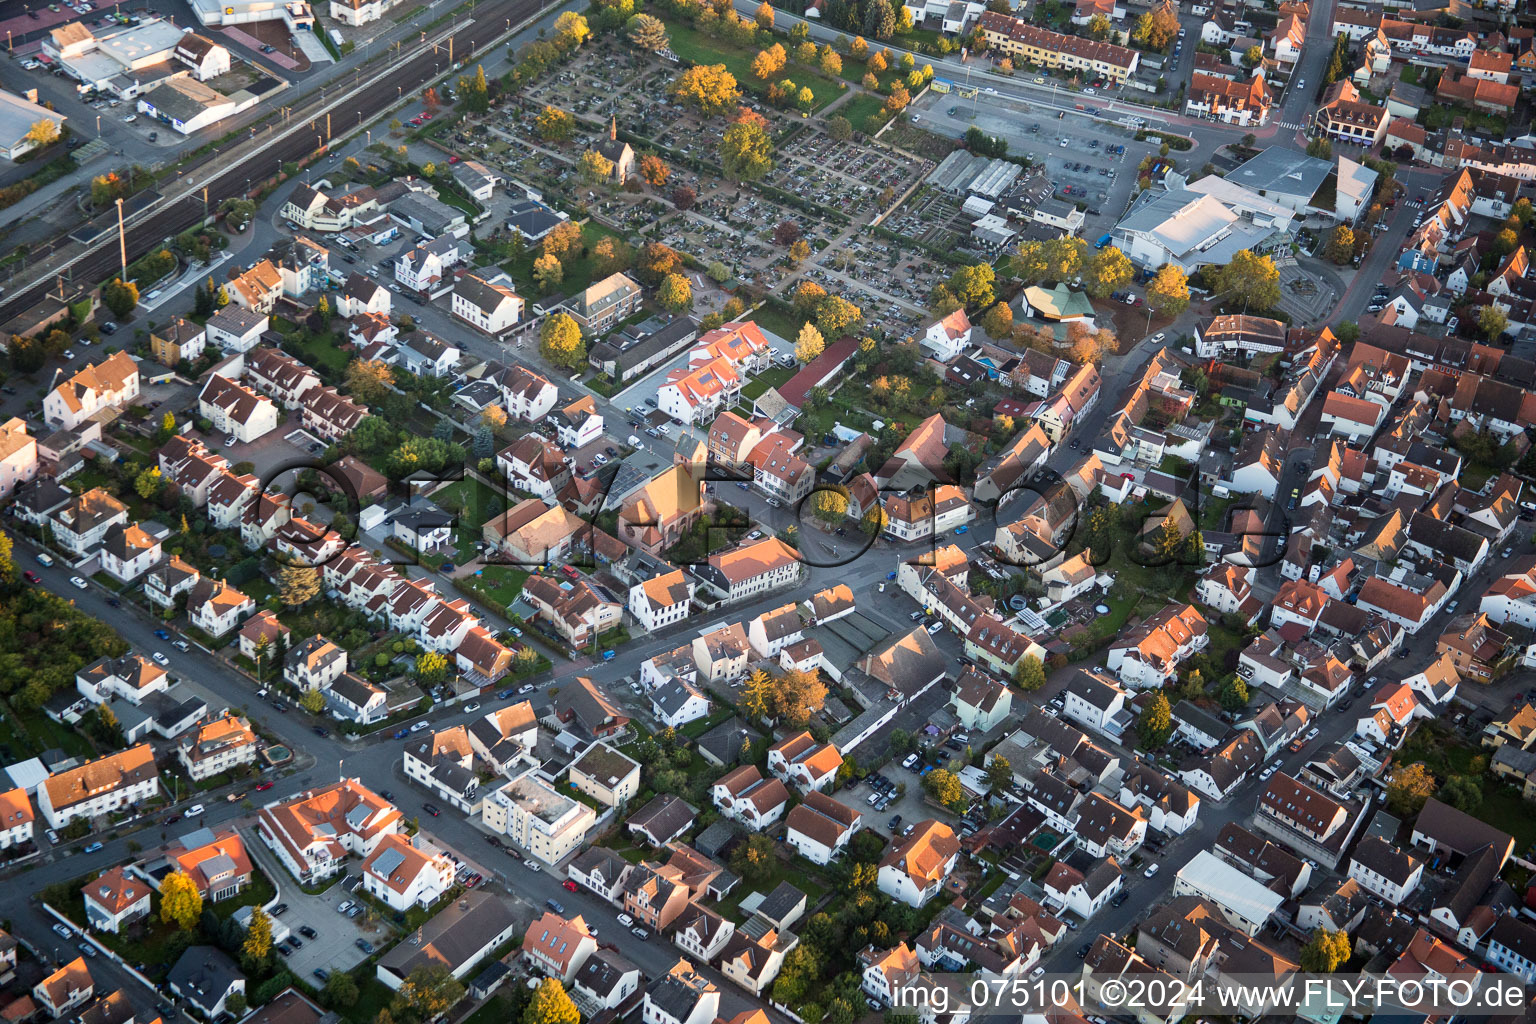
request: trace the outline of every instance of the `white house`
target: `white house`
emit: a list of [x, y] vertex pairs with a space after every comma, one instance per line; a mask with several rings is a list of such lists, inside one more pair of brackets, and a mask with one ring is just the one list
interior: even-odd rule
[[1111, 680], [1093, 673], [1081, 670], [1061, 693], [1064, 700], [1063, 715], [1101, 733], [1109, 732], [1113, 720], [1124, 711], [1126, 706], [1126, 693]]
[[687, 723], [708, 716], [710, 703], [704, 694], [684, 680], [672, 679], [655, 688], [650, 695], [653, 712], [659, 721], [671, 728], [678, 728]]
[[127, 407], [138, 397], [140, 390], [140, 375], [138, 365], [125, 351], [119, 351], [100, 363], [85, 366], [46, 395], [43, 401], [43, 418], [48, 425], [60, 430], [72, 430], [105, 409]]
[[522, 318], [525, 306], [524, 300], [514, 292], [510, 279], [503, 275], [487, 278], [471, 272], [462, 276], [455, 286], [451, 301], [451, 313], [487, 334], [499, 335], [516, 325]]
[[784, 739], [770, 747], [767, 756], [767, 768], [774, 776], [805, 791], [811, 790], [822, 791], [832, 785], [844, 759], [834, 744], [817, 742], [808, 731], [801, 731]]
[[232, 436], [240, 443], [248, 443], [276, 429], [281, 417], [276, 405], [270, 400], [239, 383], [219, 374], [212, 374], [199, 394], [199, 414], [212, 421], [215, 432]]
[[1402, 905], [1422, 881], [1424, 863], [1419, 857], [1399, 850], [1380, 836], [1366, 836], [1357, 846], [1351, 859], [1348, 876], [1392, 906]]
[[951, 696], [950, 706], [964, 729], [979, 732], [989, 732], [1004, 722], [1011, 711], [1011, 692], [1009, 687], [974, 668], [968, 668], [956, 683]]
[[121, 865], [113, 867], [96, 879], [85, 884], [81, 890], [88, 926], [94, 930], [119, 934], [126, 925], [149, 915], [152, 889], [148, 883], [136, 875], [129, 875]]
[[632, 586], [628, 595], [628, 609], [640, 625], [650, 632], [681, 622], [688, 617], [695, 588], [694, 581], [679, 568], [654, 576]]
[[960, 355], [970, 343], [972, 326], [963, 308], [954, 311], [926, 328], [921, 346], [939, 361], [948, 363]]
[[50, 776], [37, 789], [38, 809], [51, 828], [58, 829], [79, 818], [88, 819], [137, 805], [159, 795], [160, 780], [152, 751], [148, 744], [141, 743], [126, 750], [99, 758], [76, 768]]
[[430, 908], [454, 885], [455, 865], [447, 856], [421, 840], [426, 849], [420, 849], [403, 835], [392, 833], [384, 836], [361, 866], [365, 891], [394, 910], [403, 912], [415, 907]]
[[862, 825], [861, 813], [820, 792], [812, 791], [806, 793], [803, 801], [791, 810], [786, 821], [786, 842], [800, 854], [816, 864], [825, 865], [839, 854]]
[[920, 908], [937, 895], [956, 863], [960, 848], [959, 842], [949, 825], [930, 819], [918, 823], [913, 834], [896, 843], [881, 861], [876, 875], [879, 890], [892, 898]]
[[763, 830], [784, 816], [790, 795], [784, 783], [776, 778], [764, 778], [755, 765], [743, 765], [717, 780], [712, 788], [712, 799], [722, 813], [741, 822], [751, 828]]

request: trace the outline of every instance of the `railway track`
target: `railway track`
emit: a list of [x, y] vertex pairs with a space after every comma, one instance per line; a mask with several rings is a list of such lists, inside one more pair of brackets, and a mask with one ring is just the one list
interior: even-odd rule
[[[526, 19], [541, 12], [548, 0], [491, 0], [476, 6], [470, 24], [419, 44], [416, 52], [366, 81], [328, 98], [315, 117], [295, 117], [273, 130], [275, 137], [222, 171], [214, 171], [205, 178], [198, 172], [179, 181], [180, 196], [160, 200], [124, 228], [128, 263], [132, 264], [156, 245], [202, 222], [205, 207], [203, 189], [207, 189], [206, 209], [213, 210], [225, 199], [245, 195], [254, 183], [267, 181], [281, 164], [302, 162], [324, 149], [325, 117], [329, 111], [335, 136], [341, 136], [375, 120], [400, 102], [403, 93], [420, 91], [448, 70], [447, 41], [451, 34], [454, 52], [465, 54], [464, 63]], [[13, 291], [0, 302], [0, 323], [13, 317], [39, 301], [64, 272], [74, 281], [104, 281], [121, 265], [117, 233], [113, 231], [92, 243], [62, 266], [47, 269], [45, 275]], [[395, 97], [388, 96], [388, 86], [398, 86]], [[344, 126], [335, 123], [340, 115], [345, 117]]]

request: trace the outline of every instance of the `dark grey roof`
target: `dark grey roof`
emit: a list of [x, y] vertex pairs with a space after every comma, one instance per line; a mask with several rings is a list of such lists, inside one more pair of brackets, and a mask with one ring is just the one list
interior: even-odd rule
[[677, 680], [671, 680], [652, 693], [651, 698], [656, 707], [665, 715], [670, 716], [681, 710], [694, 695], [698, 692]]
[[607, 997], [621, 982], [625, 975], [639, 971], [639, 967], [616, 951], [600, 948], [587, 958], [573, 979], [573, 983], [598, 997]]
[[647, 999], [669, 1017], [679, 1021], [688, 1021], [704, 993], [702, 986], [697, 989], [675, 975], [669, 974], [663, 976], [653, 983], [647, 992]]
[[697, 815], [697, 811], [677, 796], [669, 794], [663, 794], [655, 797], [627, 820], [627, 827], [632, 830], [643, 830], [659, 845], [671, 841], [691, 827]]
[[740, 762], [745, 743], [759, 741], [763, 737], [739, 718], [733, 717], [708, 731], [696, 741], [696, 748], [703, 754], [724, 766], [732, 766]]
[[707, 857], [713, 859], [740, 834], [738, 827], [727, 819], [721, 818], [705, 828], [693, 841], [694, 848]]
[[206, 945], [189, 947], [166, 976], [170, 987], [183, 997], [191, 1000], [202, 1007], [211, 1008], [227, 993], [232, 985], [244, 980], [244, 976], [230, 957], [218, 948]]
[[379, 967], [403, 978], [421, 964], [436, 962], [455, 970], [467, 963], [496, 937], [513, 929], [516, 919], [509, 907], [500, 899], [481, 890], [462, 897], [405, 937], [378, 961]]
[[781, 922], [802, 907], [807, 898], [807, 894], [787, 881], [782, 882], [771, 891], [756, 908], [756, 913], [775, 922]]

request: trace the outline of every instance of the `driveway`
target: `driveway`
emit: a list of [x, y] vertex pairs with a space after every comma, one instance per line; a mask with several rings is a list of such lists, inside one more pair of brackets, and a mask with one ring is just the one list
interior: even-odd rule
[[[311, 974], [316, 969], [349, 970], [363, 962], [367, 955], [354, 944], [362, 937], [380, 950], [391, 943], [395, 931], [394, 926], [381, 918], [367, 924], [367, 915], [352, 920], [337, 911], [338, 906], [353, 898], [345, 879], [339, 880], [320, 895], [305, 895], [259, 842], [247, 843], [247, 849], [253, 851], [269, 876], [280, 881], [279, 903], [288, 907], [278, 918], [303, 945], [284, 959], [286, 967], [307, 982], [319, 981]], [[307, 926], [316, 932], [315, 939], [300, 935], [300, 929]]]

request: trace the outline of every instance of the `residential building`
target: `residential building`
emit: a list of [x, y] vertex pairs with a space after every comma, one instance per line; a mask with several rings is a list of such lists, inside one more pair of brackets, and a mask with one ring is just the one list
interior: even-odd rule
[[488, 795], [481, 804], [484, 824], [494, 832], [504, 835], [518, 850], [548, 865], [559, 864], [583, 843], [596, 818], [591, 806], [558, 793], [530, 770]]
[[813, 863], [825, 865], [839, 854], [862, 825], [863, 814], [818, 791], [810, 791], [789, 813], [786, 820], [785, 842]]
[[616, 273], [591, 285], [568, 303], [566, 307], [586, 335], [590, 337], [602, 334], [639, 309], [642, 301], [642, 292], [639, 285], [624, 273]]
[[85, 1005], [95, 992], [94, 982], [83, 958], [76, 957], [42, 979], [32, 990], [33, 1000], [54, 1019], [64, 1017], [76, 1008]]
[[177, 753], [190, 778], [195, 781], [201, 781], [255, 762], [258, 749], [257, 739], [247, 720], [226, 711], [224, 716], [202, 725], [178, 745]]
[[1068, 36], [1035, 26], [1019, 18], [987, 10], [979, 18], [975, 31], [985, 38], [990, 52], [1011, 58], [1015, 63], [1082, 73], [1111, 80], [1118, 85], [1135, 72], [1138, 65], [1138, 54], [1134, 50], [1077, 36]]
[[454, 884], [456, 865], [443, 853], [422, 839], [413, 841], [398, 833], [391, 833], [383, 836], [372, 853], [363, 862], [361, 872], [365, 891], [394, 910], [404, 912], [416, 907], [431, 909]]
[[625, 804], [638, 794], [640, 785], [640, 764], [607, 744], [595, 742], [569, 766], [568, 777], [572, 786], [606, 806], [615, 807]]
[[521, 951], [533, 967], [543, 975], [559, 979], [564, 984], [569, 985], [586, 962], [598, 949], [597, 942], [580, 915], [567, 919], [551, 911], [546, 911], [532, 921], [524, 935]]
[[140, 744], [129, 749], [90, 761], [83, 765], [49, 777], [37, 790], [38, 809], [51, 828], [59, 829], [78, 818], [89, 818], [134, 806], [159, 794], [160, 782], [152, 751], [148, 744]]
[[920, 907], [936, 896], [958, 860], [960, 845], [953, 831], [946, 824], [930, 819], [919, 823], [914, 833], [896, 843], [881, 861], [877, 873], [877, 885], [882, 893], [915, 907]]
[[107, 422], [114, 418], [113, 414], [132, 404], [140, 393], [140, 375], [137, 363], [124, 351], [120, 351], [99, 363], [88, 365], [48, 393], [43, 399], [43, 418], [48, 425], [56, 429], [72, 430], [84, 423], [105, 413]]
[[249, 443], [277, 428], [282, 416], [273, 402], [242, 385], [219, 374], [213, 374], [208, 379], [199, 395], [199, 413], [212, 422], [214, 430], [234, 437], [238, 443]]
[[152, 889], [144, 880], [126, 872], [122, 865], [111, 868], [81, 889], [88, 927], [94, 930], [120, 934], [125, 926], [149, 915]]
[[258, 834], [293, 876], [305, 885], [321, 881], [339, 872], [348, 854], [365, 858], [373, 853], [385, 836], [403, 831], [405, 817], [392, 805], [363, 785], [358, 779], [348, 778], [321, 788], [306, 791], [291, 799], [266, 805], [258, 813]]

